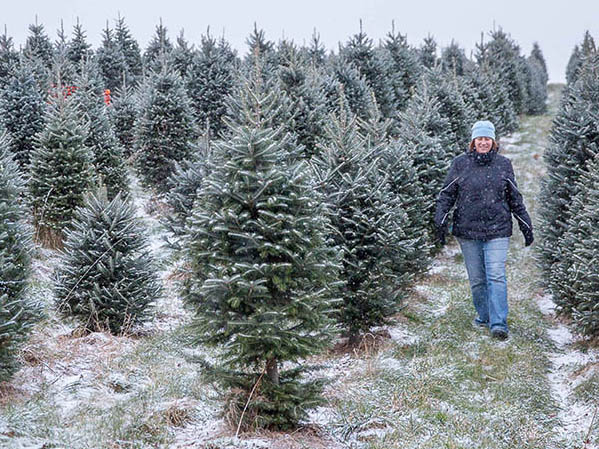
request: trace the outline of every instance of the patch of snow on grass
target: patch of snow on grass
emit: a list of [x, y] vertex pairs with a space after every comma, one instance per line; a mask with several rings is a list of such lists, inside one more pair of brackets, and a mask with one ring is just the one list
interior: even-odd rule
[[439, 317], [445, 315], [450, 303], [450, 295], [448, 291], [438, 287], [433, 287], [425, 284], [423, 285], [418, 285], [414, 286], [414, 290], [424, 297], [427, 301], [424, 307], [426, 313], [432, 317]]
[[[571, 331], [563, 323], [559, 323], [554, 327], [548, 330], [548, 335], [557, 347], [557, 351], [547, 355], [552, 364], [552, 368], [548, 375], [550, 383], [552, 395], [557, 402], [560, 409], [558, 416], [560, 424], [553, 429], [567, 439], [575, 438], [579, 441], [587, 433], [595, 412], [596, 405], [581, 403], [574, 398], [574, 389], [584, 380], [585, 376], [576, 375], [580, 368], [598, 359], [598, 355], [592, 351], [585, 353], [571, 349], [571, 345], [576, 341]], [[545, 296], [537, 301], [542, 312], [547, 315], [555, 315], [555, 305], [549, 296]], [[593, 445], [585, 445], [584, 449], [590, 449], [598, 447]]]
[[398, 325], [396, 326], [388, 327], [387, 329], [393, 341], [401, 345], [411, 345], [415, 343], [419, 340], [418, 336], [412, 334], [406, 329], [402, 326]]
[[552, 299], [552, 295], [546, 295], [537, 300], [537, 304], [539, 308], [543, 315], [555, 315], [555, 312], [556, 306]]

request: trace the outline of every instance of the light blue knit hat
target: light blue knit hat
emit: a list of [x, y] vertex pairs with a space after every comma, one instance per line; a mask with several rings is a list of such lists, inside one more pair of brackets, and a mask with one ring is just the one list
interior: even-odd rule
[[495, 128], [493, 124], [489, 121], [476, 121], [472, 127], [472, 134], [471, 141], [478, 137], [487, 137], [491, 138], [495, 141]]

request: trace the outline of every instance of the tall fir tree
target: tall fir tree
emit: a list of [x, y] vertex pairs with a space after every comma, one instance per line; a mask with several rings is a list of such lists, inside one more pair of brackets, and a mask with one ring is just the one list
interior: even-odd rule
[[440, 106], [439, 113], [448, 120], [450, 133], [454, 136], [454, 141], [446, 147], [454, 156], [461, 154], [467, 147], [470, 141], [471, 133], [471, 127], [474, 116], [474, 112], [464, 100], [463, 94], [459, 80], [454, 74], [448, 73], [444, 73], [440, 67], [427, 70], [424, 75], [421, 89], [425, 89], [431, 95], [435, 97]]
[[14, 74], [14, 68], [19, 66], [19, 55], [17, 51], [15, 51], [12, 37], [8, 36], [6, 25], [5, 26], [4, 32], [0, 37], [0, 89], [4, 88], [5, 84], [9, 81], [10, 77]]
[[[424, 196], [424, 191], [418, 180], [418, 174], [412, 147], [408, 148], [404, 143], [392, 136], [392, 130], [395, 125], [393, 120], [383, 118], [379, 111], [375, 110], [372, 114], [372, 118], [367, 121], [358, 120], [359, 132], [366, 138], [366, 147], [377, 149], [377, 153], [380, 157], [380, 169], [383, 175], [387, 177], [390, 190], [407, 215], [407, 221], [402, 229], [403, 237], [413, 243], [413, 251], [404, 251], [402, 259], [397, 263], [408, 275], [403, 278], [407, 281], [411, 280], [411, 275], [422, 272], [428, 265], [430, 259], [429, 254], [432, 247], [428, 230], [428, 220], [427, 211], [430, 200]], [[406, 283], [398, 285], [398, 288], [406, 288]]]
[[218, 41], [208, 33], [201, 37], [201, 46], [198, 52], [194, 54], [186, 81], [186, 88], [200, 128], [204, 129], [208, 128], [212, 136], [219, 136], [225, 128], [223, 118], [226, 112], [226, 97], [233, 92], [234, 84], [234, 73], [236, 62], [236, 55], [224, 39]]
[[578, 182], [578, 192], [573, 199], [571, 208], [573, 212], [567, 226], [567, 230], [561, 242], [561, 247], [564, 248], [566, 258], [561, 260], [558, 265], [565, 260], [570, 262], [560, 284], [567, 295], [561, 295], [558, 303], [562, 312], [569, 312], [573, 319], [576, 327], [581, 333], [592, 338], [599, 336], [599, 310], [598, 305], [599, 280], [596, 261], [599, 250], [599, 233], [597, 227], [599, 220], [599, 145], [596, 145], [594, 158], [589, 160], [587, 165]]
[[543, 114], [547, 109], [547, 84], [546, 73], [540, 63], [535, 59], [529, 57], [524, 61], [528, 75], [526, 88], [527, 90], [527, 97], [526, 114], [535, 115]]
[[420, 62], [424, 67], [430, 69], [434, 68], [438, 65], [437, 50], [437, 45], [436, 41], [433, 36], [428, 35], [424, 40], [419, 50], [419, 54]]
[[391, 190], [388, 177], [381, 169], [380, 154], [383, 148], [379, 145], [373, 146], [359, 133], [355, 116], [348, 119], [343, 112], [337, 116], [330, 116], [327, 125], [327, 136], [322, 145], [319, 156], [314, 159], [318, 180], [327, 201], [330, 205], [331, 239], [343, 255], [340, 278], [343, 283], [340, 289], [340, 295], [343, 301], [337, 311], [338, 320], [349, 337], [349, 344], [358, 343], [362, 333], [369, 331], [372, 326], [384, 324], [386, 318], [396, 310], [401, 300], [400, 287], [408, 283], [411, 273], [405, 271], [401, 263], [407, 252], [413, 254], [415, 242], [406, 237], [404, 230], [409, 221], [409, 217]]
[[191, 68], [195, 50], [192, 45], [189, 44], [184, 35], [184, 30], [182, 29], [176, 40], [176, 44], [173, 49], [172, 53], [173, 65], [175, 69], [183, 79], [187, 78]]
[[573, 85], [576, 79], [579, 67], [581, 63], [581, 58], [579, 46], [575, 45], [573, 49], [567, 64], [566, 69], [566, 81], [567, 85]]
[[479, 65], [486, 65], [500, 75], [507, 86], [510, 98], [517, 113], [520, 114], [525, 113], [528, 99], [527, 96], [527, 89], [526, 66], [522, 59], [519, 46], [516, 43], [508, 34], [501, 29], [490, 32], [491, 41], [485, 43], [482, 40], [477, 46], [476, 58]]
[[101, 76], [99, 68], [95, 62], [90, 60], [82, 68], [82, 74], [77, 77], [77, 83], [78, 89], [74, 95], [79, 107], [80, 117], [89, 123], [84, 145], [91, 150], [93, 157], [93, 163], [99, 184], [106, 187], [108, 200], [113, 199], [118, 193], [125, 197], [129, 192], [129, 186], [122, 148], [116, 136], [104, 99]]
[[199, 341], [223, 349], [214, 364], [204, 363], [208, 373], [223, 387], [231, 390], [228, 396], [228, 419], [243, 427], [267, 427], [285, 429], [296, 425], [306, 417], [306, 411], [322, 402], [320, 379], [303, 379], [306, 369], [304, 359], [322, 350], [329, 341], [332, 330], [329, 318], [331, 303], [329, 287], [335, 278], [335, 264], [332, 252], [326, 245], [326, 220], [323, 213], [324, 203], [315, 190], [308, 168], [302, 163], [293, 163], [293, 142], [283, 128], [268, 126], [280, 120], [272, 116], [280, 113], [271, 107], [281, 102], [271, 97], [281, 94], [260, 84], [258, 76], [256, 81], [241, 83], [246, 92], [237, 98], [253, 98], [253, 102], [244, 102], [243, 122], [230, 122], [229, 140], [214, 144], [214, 155], [208, 175], [200, 190], [191, 220], [189, 254], [191, 271], [186, 290], [186, 301], [196, 310], [195, 327]]
[[118, 88], [122, 83], [123, 77], [127, 75], [128, 71], [126, 58], [119, 44], [114, 35], [114, 31], [110, 29], [107, 22], [106, 28], [102, 31], [102, 45], [96, 52], [96, 57], [103, 79], [104, 87], [112, 91]]
[[531, 49], [530, 59], [537, 63], [540, 66], [543, 76], [542, 78], [545, 85], [548, 81], [548, 77], [549, 79], [548, 72], [546, 62], [542, 51], [538, 43], [534, 41], [532, 51]]
[[183, 249], [183, 245], [179, 242], [185, 239], [187, 228], [186, 229], [187, 222], [191, 215], [200, 188], [208, 172], [209, 165], [205, 155], [195, 152], [193, 158], [176, 164], [172, 173], [167, 180], [168, 186], [168, 190], [166, 194], [166, 202], [170, 207], [172, 213], [168, 214], [163, 221], [175, 239], [168, 242], [172, 248], [179, 250]]
[[58, 309], [65, 314], [77, 317], [85, 328], [94, 331], [108, 330], [116, 334], [130, 331], [132, 327], [147, 320], [154, 304], [161, 291], [153, 259], [150, 254], [142, 225], [137, 219], [134, 205], [119, 194], [109, 201], [104, 190], [88, 195], [83, 206], [77, 209], [70, 227], [66, 234], [65, 247], [61, 254], [61, 262], [56, 274], [55, 295]]
[[[401, 153], [407, 153], [415, 172], [414, 180], [418, 186], [422, 200], [419, 207], [422, 217], [420, 221], [416, 218], [414, 226], [427, 236], [427, 242], [434, 241], [434, 207], [437, 196], [442, 187], [445, 176], [451, 160], [454, 156], [455, 136], [451, 130], [450, 122], [446, 116], [441, 113], [441, 105], [434, 94], [428, 87], [427, 82], [422, 82], [404, 112], [400, 113], [400, 121], [401, 125], [397, 141], [392, 145], [390, 156], [396, 159], [402, 157]], [[393, 183], [401, 182], [394, 179]]]
[[388, 51], [388, 56], [391, 62], [391, 68], [401, 78], [401, 91], [396, 90], [395, 96], [400, 110], [404, 110], [417, 84], [422, 72], [422, 67], [417, 52], [410, 48], [407, 41], [407, 37], [399, 32], [395, 33], [394, 28], [387, 34], [383, 46]]
[[[572, 199], [570, 207], [570, 217], [564, 225], [564, 232], [559, 241], [559, 256], [547, 274], [549, 281], [545, 282], [550, 289], [558, 314], [571, 317], [582, 299], [583, 303], [587, 299], [580, 296], [581, 282], [588, 282], [589, 271], [593, 270], [594, 266], [589, 257], [589, 248], [592, 252], [593, 238], [592, 222], [589, 224], [589, 208], [595, 201], [592, 195], [596, 195], [593, 176], [597, 176], [598, 163], [597, 148], [595, 148], [595, 157], [588, 162], [576, 183], [576, 192]], [[586, 269], [586, 263], [591, 270]]]
[[10, 140], [4, 132], [0, 136], [0, 382], [9, 380], [18, 367], [17, 352], [23, 344], [35, 320], [36, 308], [26, 293], [31, 267], [31, 231], [27, 223], [28, 212], [24, 206], [25, 184], [17, 164], [12, 158], [8, 144]]
[[349, 64], [356, 68], [361, 77], [364, 79], [374, 94], [379, 109], [384, 117], [393, 117], [397, 111], [397, 104], [396, 93], [401, 87], [402, 81], [398, 74], [393, 70], [389, 59], [383, 57], [382, 53], [376, 50], [370, 38], [363, 32], [360, 25], [360, 32], [351, 37], [347, 43], [339, 49], [339, 55]]
[[463, 76], [468, 67], [471, 63], [467, 58], [463, 49], [453, 40], [452, 40], [449, 46], [444, 48], [441, 54], [441, 66], [443, 71], [451, 73], [459, 76]]
[[35, 146], [31, 156], [31, 178], [29, 185], [32, 201], [35, 226], [38, 240], [48, 247], [61, 247], [64, 229], [69, 225], [75, 209], [83, 203], [84, 195], [94, 184], [93, 155], [88, 147], [84, 143], [87, 136], [89, 123], [81, 120], [79, 109], [73, 97], [66, 97], [61, 90], [56, 90], [51, 97], [51, 102], [47, 108], [44, 128], [36, 137]]
[[490, 119], [494, 124], [497, 136], [505, 136], [518, 129], [519, 124], [515, 109], [509, 95], [507, 88], [498, 74], [484, 66], [476, 66], [467, 71], [463, 77], [463, 81], [466, 85], [466, 92], [469, 93], [465, 99], [474, 113], [474, 120]]
[[321, 78], [314, 68], [310, 67], [294, 47], [285, 58], [281, 57], [281, 63], [278, 73], [281, 89], [291, 102], [290, 107], [294, 112], [291, 126], [299, 144], [303, 145], [305, 157], [309, 158], [317, 152], [316, 143], [320, 138], [324, 137], [324, 125], [328, 112]]
[[243, 61], [243, 68], [246, 75], [250, 72], [254, 71], [256, 67], [260, 67], [265, 79], [276, 76], [276, 69], [279, 64], [277, 52], [274, 43], [266, 38], [264, 30], [258, 28], [256, 23], [254, 23], [254, 28], [252, 32], [245, 41], [249, 51]]
[[125, 18], [119, 15], [116, 21], [114, 32], [114, 38], [123, 56], [126, 68], [124, 83], [133, 88], [139, 85], [142, 79], [143, 65], [141, 51], [138, 43], [133, 37], [125, 21]]
[[25, 56], [31, 59], [39, 59], [46, 69], [50, 69], [52, 65], [53, 54], [54, 52], [53, 46], [44, 28], [43, 24], [38, 24], [36, 19], [36, 23], [29, 25], [29, 34], [26, 39], [25, 46], [23, 52]]
[[579, 45], [575, 46], [569, 60], [566, 71], [566, 79], [568, 85], [573, 85], [577, 79], [581, 68], [585, 60], [593, 57], [597, 53], [595, 42], [589, 31], [587, 30], [583, 38], [583, 42]]
[[35, 136], [43, 128], [44, 120], [45, 101], [34, 78], [26, 64], [14, 69], [15, 73], [0, 92], [0, 121], [11, 137], [9, 145], [12, 153], [22, 170], [27, 170], [30, 162], [30, 156], [33, 149]]
[[327, 59], [327, 55], [326, 48], [320, 39], [320, 35], [315, 29], [311, 37], [309, 45], [301, 48], [302, 53], [305, 53], [306, 58], [314, 67], [319, 68], [323, 67]]
[[163, 66], [161, 72], [151, 74], [146, 81], [140, 94], [140, 108], [142, 112], [136, 123], [136, 142], [135, 151], [136, 165], [143, 184], [148, 187], [163, 193], [167, 190], [167, 179], [173, 171], [175, 162], [180, 162], [189, 158], [193, 150], [193, 145], [198, 136], [190, 101], [185, 90], [183, 82], [178, 74], [167, 66]]
[[72, 38], [68, 45], [68, 57], [71, 62], [77, 69], [79, 72], [83, 63], [89, 59], [93, 54], [92, 45], [88, 43], [86, 33], [77, 17], [76, 23], [73, 28]]
[[162, 19], [160, 22], [156, 27], [155, 34], [154, 34], [143, 55], [143, 64], [146, 72], [159, 72], [161, 71], [166, 59], [169, 59], [174, 48], [168, 36], [168, 30], [162, 23]]
[[121, 88], [117, 89], [111, 97], [111, 104], [109, 108], [109, 112], [114, 128], [115, 134], [119, 141], [125, 159], [129, 159], [134, 154], [135, 140], [135, 124], [140, 112], [136, 92], [124, 82]]
[[[571, 204], [579, 189], [577, 181], [585, 170], [586, 163], [594, 157], [599, 148], [599, 64], [599, 54], [586, 59], [579, 72], [578, 77], [574, 85], [566, 88], [558, 113], [554, 120], [549, 140], [549, 145], [544, 154], [544, 159], [547, 166], [547, 173], [541, 181], [538, 234], [540, 238], [536, 247], [538, 252], [538, 263], [544, 275], [543, 279], [551, 280], [552, 267], [562, 258], [563, 247], [562, 238], [567, 229], [568, 220], [572, 217]], [[549, 283], [549, 289], [559, 291], [559, 286], [553, 286]]]
[[[229, 129], [234, 125], [243, 126], [248, 124], [249, 119], [246, 112], [249, 108], [258, 116], [262, 126], [276, 129], [282, 128], [293, 137], [285, 142], [295, 140], [296, 136], [293, 126], [293, 112], [291, 99], [282, 92], [281, 84], [277, 76], [265, 76], [262, 58], [257, 57], [253, 59], [254, 65], [252, 70], [246, 68], [243, 73], [238, 74], [232, 94], [228, 96], [226, 102], [227, 112], [224, 119]], [[294, 143], [288, 150], [293, 159], [301, 157], [300, 148]], [[263, 91], [274, 93], [265, 99], [254, 94]], [[265, 107], [261, 102], [272, 101]], [[264, 112], [260, 113], [263, 108]]]

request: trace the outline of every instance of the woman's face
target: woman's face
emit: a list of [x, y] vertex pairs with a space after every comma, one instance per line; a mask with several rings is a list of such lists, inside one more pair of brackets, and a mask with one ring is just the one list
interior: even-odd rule
[[474, 139], [474, 144], [475, 148], [478, 153], [486, 153], [490, 151], [492, 147], [493, 143], [493, 139], [492, 139], [488, 137], [478, 137]]

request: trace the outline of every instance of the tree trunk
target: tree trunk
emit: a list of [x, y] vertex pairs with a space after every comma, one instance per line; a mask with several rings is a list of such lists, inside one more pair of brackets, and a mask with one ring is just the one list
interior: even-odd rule
[[267, 361], [266, 369], [266, 373], [268, 377], [273, 384], [278, 385], [279, 383], [279, 375], [278, 366], [276, 358], [272, 358]]
[[358, 332], [354, 332], [356, 333], [350, 333], [348, 340], [348, 345], [349, 347], [353, 347], [358, 346], [358, 345], [360, 342], [360, 333]]

